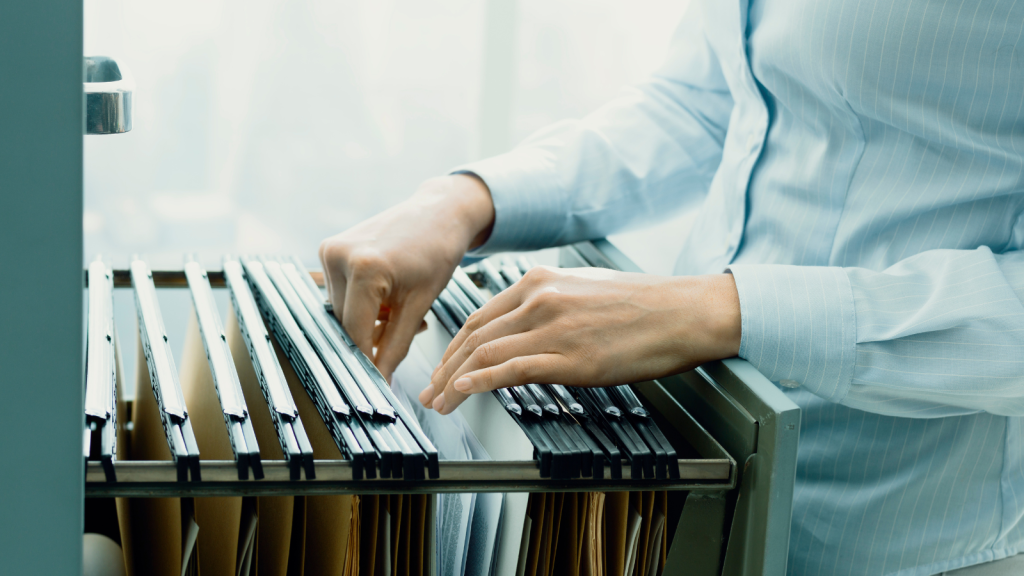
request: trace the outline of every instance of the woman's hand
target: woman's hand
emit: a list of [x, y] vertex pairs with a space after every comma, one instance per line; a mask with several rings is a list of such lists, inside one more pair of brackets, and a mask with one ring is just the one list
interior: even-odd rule
[[326, 287], [336, 315], [354, 341], [375, 363], [384, 376], [389, 378], [404, 357], [431, 304], [446, 284], [466, 251], [485, 242], [493, 223], [494, 211], [489, 191], [482, 181], [472, 175], [456, 175], [432, 179], [424, 183], [410, 199], [349, 229], [322, 242], [319, 253], [323, 267]]
[[735, 284], [730, 274], [689, 277], [664, 277], [591, 268], [559, 269], [539, 266], [471, 315], [462, 330], [453, 339], [427, 387], [419, 396], [421, 403], [446, 415], [452, 411], [470, 394], [530, 383], [555, 383], [578, 386], [605, 386], [642, 381], [688, 370], [708, 361], [736, 356], [740, 343], [740, 308]]

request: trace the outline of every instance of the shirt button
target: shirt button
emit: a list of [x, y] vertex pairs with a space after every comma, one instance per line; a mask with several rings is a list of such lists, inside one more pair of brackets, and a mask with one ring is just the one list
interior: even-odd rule
[[784, 379], [779, 381], [780, 385], [787, 388], [798, 388], [800, 385], [800, 383], [794, 380]]

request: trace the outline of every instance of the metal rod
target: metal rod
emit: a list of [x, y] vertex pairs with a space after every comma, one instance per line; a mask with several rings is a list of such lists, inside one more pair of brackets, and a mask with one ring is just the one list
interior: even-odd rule
[[[154, 284], [156, 288], [188, 288], [188, 282], [183, 270], [152, 270]], [[112, 272], [114, 288], [131, 288], [130, 269], [113, 269]], [[212, 288], [225, 288], [227, 283], [224, 271], [208, 270], [208, 278]], [[308, 273], [314, 285], [320, 287], [324, 286], [323, 272], [313, 271]], [[90, 286], [86, 270], [84, 281], [84, 288]]]
[[529, 492], [674, 490], [708, 491], [734, 488], [735, 481], [731, 477], [731, 461], [723, 459], [677, 460], [680, 481], [634, 478], [626, 468], [619, 480], [578, 479], [562, 482], [540, 477], [535, 461], [442, 461], [440, 465], [443, 479], [418, 481], [404, 479], [352, 480], [352, 463], [347, 460], [315, 460], [319, 476], [314, 480], [291, 481], [287, 462], [280, 460], [265, 460], [263, 464], [265, 476], [263, 480], [238, 481], [234, 461], [204, 461], [204, 480], [200, 482], [177, 482], [173, 463], [166, 461], [119, 461], [114, 464], [118, 475], [118, 482], [106, 482], [101, 463], [89, 462], [86, 468], [86, 495], [91, 497], [106, 496], [217, 496], [376, 493]]

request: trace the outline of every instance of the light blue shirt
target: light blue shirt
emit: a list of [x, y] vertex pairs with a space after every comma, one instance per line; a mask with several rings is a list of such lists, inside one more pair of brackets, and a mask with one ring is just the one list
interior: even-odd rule
[[491, 189], [497, 213], [493, 233], [481, 252], [535, 249], [604, 236], [691, 209], [701, 211], [677, 264], [677, 274], [733, 272], [741, 300], [742, 356], [784, 388], [803, 411], [789, 562], [790, 574], [927, 575], [1024, 552], [1024, 192], [1024, 0], [693, 0], [661, 71], [582, 120], [561, 122], [536, 134], [507, 154], [462, 167], [481, 176]]

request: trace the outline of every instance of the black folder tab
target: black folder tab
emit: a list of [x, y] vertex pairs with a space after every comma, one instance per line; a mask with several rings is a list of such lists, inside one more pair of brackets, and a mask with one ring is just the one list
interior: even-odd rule
[[485, 259], [477, 263], [477, 267], [485, 279], [488, 288], [493, 294], [497, 294], [506, 289], [509, 284], [502, 276], [496, 267], [490, 261]]
[[[374, 414], [374, 409], [341, 361], [334, 349], [329, 344], [291, 284], [285, 276], [278, 261], [263, 261], [263, 269], [287, 307], [295, 323], [306, 339], [320, 361], [325, 373], [316, 374], [321, 380], [325, 388], [337, 388], [342, 394], [352, 408], [361, 415], [371, 418]], [[329, 386], [328, 381], [334, 381]]]
[[398, 416], [394, 404], [380, 389], [363, 367], [359, 360], [356, 347], [335, 317], [327, 312], [319, 290], [313, 282], [309, 274], [297, 258], [289, 262], [282, 262], [281, 270], [300, 299], [325, 340], [341, 362], [356, 386], [373, 407], [375, 418], [390, 422], [394, 422]]
[[[268, 404], [269, 412], [292, 480], [300, 480], [301, 472], [305, 468], [307, 478], [315, 478], [311, 445], [306, 435], [280, 365], [271, 345], [269, 333], [266, 328], [251, 290], [245, 277], [243, 268], [237, 260], [229, 258], [224, 261], [224, 275], [240, 330], [262, 392]], [[353, 463], [361, 465], [361, 460]]]
[[557, 384], [551, 384], [546, 387], [550, 390], [553, 396], [576, 418], [587, 418], [586, 410], [583, 407], [572, 395], [565, 386]]
[[88, 303], [85, 408], [85, 435], [84, 456], [86, 460], [97, 460], [101, 462], [107, 482], [116, 481], [114, 462], [116, 458], [116, 435], [117, 417], [116, 378], [113, 307], [112, 295], [113, 285], [111, 271], [100, 259], [90, 264], [88, 271]]
[[544, 412], [538, 402], [526, 387], [522, 386], [516, 386], [510, 388], [512, 395], [527, 414], [530, 414], [539, 419], [543, 417]]
[[646, 419], [651, 416], [635, 394], [630, 385], [620, 385], [611, 387], [609, 389], [611, 395], [630, 416], [639, 419]]
[[518, 267], [513, 264], [505, 264], [500, 269], [501, 274], [504, 278], [509, 286], [522, 279], [522, 274], [519, 270]]
[[256, 301], [271, 331], [288, 357], [304, 385], [308, 385], [311, 396], [318, 398], [339, 418], [350, 418], [351, 409], [337, 388], [294, 318], [260, 262], [252, 259], [244, 259], [243, 264], [249, 283]]
[[461, 267], [457, 267], [453, 274], [452, 278], [457, 286], [471, 301], [475, 308], [479, 309], [485, 305], [486, 300], [466, 273], [462, 269]]
[[440, 302], [453, 318], [459, 327], [463, 326], [468, 318], [469, 313], [463, 308], [449, 292], [446, 287], [439, 295], [437, 300]]
[[616, 404], [608, 393], [606, 389], [601, 387], [593, 387], [595, 388], [580, 389], [578, 394], [588, 396], [592, 399], [595, 408], [606, 416], [616, 420], [622, 419], [622, 411]]
[[561, 410], [555, 401], [543, 386], [536, 384], [527, 384], [526, 387], [533, 396], [538, 402], [546, 417], [557, 419], [561, 416]]
[[152, 387], [171, 454], [177, 470], [178, 481], [187, 481], [190, 475], [193, 481], [201, 480], [198, 448], [185, 405], [172, 355], [161, 316], [151, 272], [146, 264], [138, 259], [131, 263], [130, 276], [134, 290], [139, 329]]
[[223, 417], [238, 468], [239, 480], [247, 479], [250, 467], [256, 479], [263, 478], [259, 450], [239, 380], [206, 272], [197, 262], [187, 262], [185, 266], [185, 274], [189, 285], [195, 311], [214, 386], [222, 408]]
[[[431, 304], [431, 309], [435, 316], [439, 321], [444, 329], [453, 337], [457, 334], [459, 328], [452, 316], [441, 302], [436, 300]], [[493, 392], [507, 412], [516, 416], [521, 416], [523, 413], [521, 407], [506, 388], [500, 388]]]

